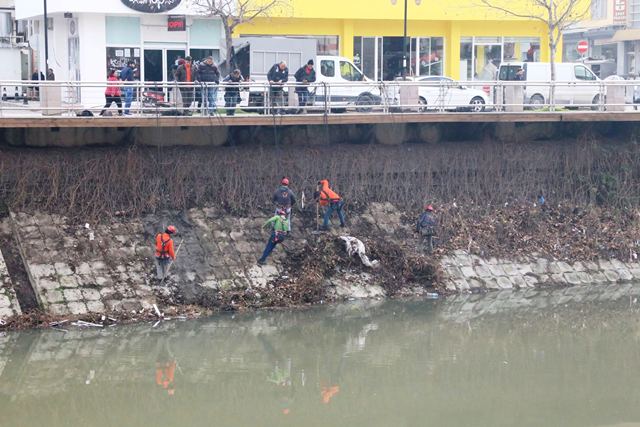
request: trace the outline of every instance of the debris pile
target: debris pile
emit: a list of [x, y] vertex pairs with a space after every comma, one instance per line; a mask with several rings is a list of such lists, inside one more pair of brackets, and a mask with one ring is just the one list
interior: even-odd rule
[[597, 207], [546, 206], [542, 207], [525, 204], [503, 206], [488, 210], [484, 207], [458, 207], [452, 204], [439, 207], [438, 213], [441, 223], [441, 231], [436, 252], [442, 255], [459, 248], [484, 257], [505, 257], [516, 258], [529, 256], [534, 253], [546, 258], [571, 261], [583, 261], [614, 258], [624, 261], [635, 261], [640, 250], [640, 210], [613, 210]]

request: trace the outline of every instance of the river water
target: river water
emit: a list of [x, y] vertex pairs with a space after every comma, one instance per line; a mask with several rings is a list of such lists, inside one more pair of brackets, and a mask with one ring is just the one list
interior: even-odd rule
[[0, 335], [0, 426], [526, 426], [640, 426], [640, 284], [457, 296], [446, 300], [365, 302], [305, 310], [222, 316], [198, 321], [177, 321], [98, 330], [36, 331]]

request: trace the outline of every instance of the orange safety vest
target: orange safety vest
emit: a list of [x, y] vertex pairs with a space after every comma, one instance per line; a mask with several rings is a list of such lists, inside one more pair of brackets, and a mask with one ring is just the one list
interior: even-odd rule
[[319, 202], [321, 206], [328, 206], [330, 202], [337, 202], [341, 200], [341, 198], [339, 195], [329, 188], [328, 181], [322, 179], [321, 186]]
[[158, 258], [170, 258], [175, 259], [175, 255], [173, 245], [173, 241], [168, 233], [158, 233], [156, 237], [156, 247], [155, 256]]
[[168, 389], [170, 385], [172, 385], [174, 381], [175, 372], [176, 366], [176, 362], [174, 361], [164, 364], [158, 363], [156, 369], [156, 384], [163, 387], [164, 389]]

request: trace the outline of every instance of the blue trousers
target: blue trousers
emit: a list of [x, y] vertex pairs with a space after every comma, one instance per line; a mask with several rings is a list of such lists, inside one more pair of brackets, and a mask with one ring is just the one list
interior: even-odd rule
[[260, 263], [266, 261], [266, 259], [280, 242], [276, 240], [276, 234], [274, 230], [271, 235], [269, 239], [262, 255], [260, 259]]
[[345, 226], [345, 219], [343, 211], [344, 201], [340, 200], [340, 202], [330, 203], [325, 212], [323, 220], [323, 227], [326, 228], [329, 226], [329, 223], [334, 211], [337, 211], [338, 217], [340, 221], [341, 226]]
[[309, 93], [307, 89], [297, 92], [300, 107], [304, 107], [307, 106], [308, 101], [309, 97]]
[[217, 105], [217, 101], [218, 87], [213, 85], [207, 85], [205, 89], [206, 90], [206, 94], [207, 106], [209, 115], [214, 115], [216, 111]]
[[133, 87], [126, 87], [123, 89], [124, 95], [124, 114], [130, 114], [130, 108], [132, 103], [133, 97]]

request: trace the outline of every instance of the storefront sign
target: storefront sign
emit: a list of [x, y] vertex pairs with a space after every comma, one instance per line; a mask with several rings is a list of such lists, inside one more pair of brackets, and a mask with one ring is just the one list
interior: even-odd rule
[[186, 31], [186, 16], [182, 15], [170, 15], [168, 18], [167, 27], [168, 31], [172, 32], [173, 31]]
[[159, 13], [168, 11], [173, 9], [179, 5], [182, 0], [121, 0], [123, 4], [132, 9], [140, 12], [151, 13]]
[[627, 0], [614, 0], [614, 4], [613, 21], [614, 24], [626, 24], [627, 20]]

